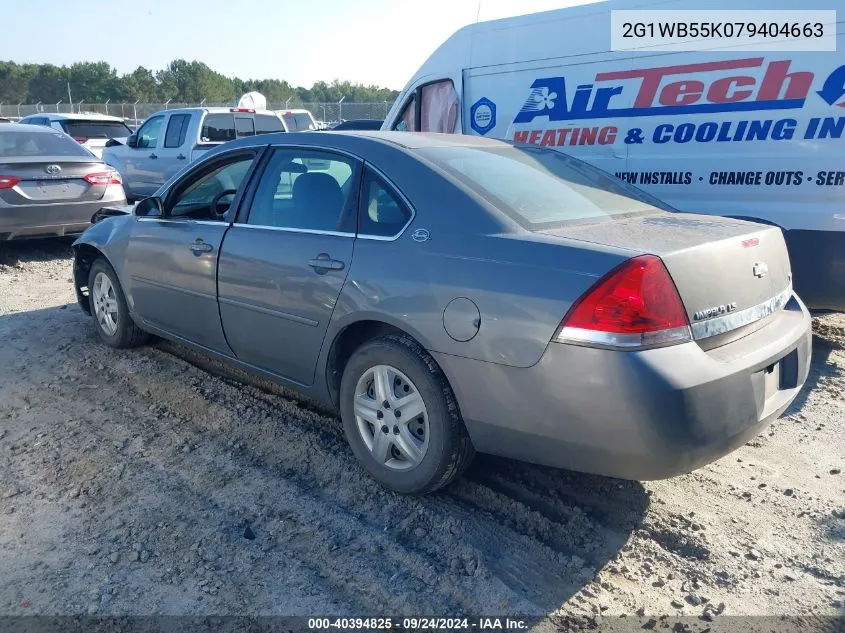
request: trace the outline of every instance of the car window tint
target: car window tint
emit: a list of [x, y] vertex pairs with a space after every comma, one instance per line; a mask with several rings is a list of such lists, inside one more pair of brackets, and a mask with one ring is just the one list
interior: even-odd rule
[[290, 132], [317, 129], [311, 117], [308, 113], [295, 113], [289, 112], [282, 115]]
[[395, 192], [370, 170], [366, 170], [364, 176], [359, 217], [358, 234], [385, 237], [391, 237], [397, 235], [404, 227], [411, 217], [411, 213]]
[[[217, 167], [182, 186], [168, 203], [170, 210], [169, 217], [209, 220], [219, 220], [221, 215], [226, 212], [233, 201], [237, 191], [245, 181], [246, 176], [255, 158], [250, 156], [241, 158]], [[216, 197], [219, 197], [215, 214], [212, 205]]]
[[166, 130], [164, 148], [174, 148], [181, 147], [184, 143], [187, 132], [188, 124], [190, 120], [190, 114], [175, 114], [170, 116]]
[[228, 142], [236, 138], [235, 120], [233, 113], [216, 113], [206, 115], [203, 121], [200, 138], [201, 142], [206, 143]]
[[96, 139], [119, 138], [126, 138], [131, 134], [131, 130], [123, 123], [118, 121], [98, 121], [76, 120], [64, 120], [63, 126], [66, 133], [75, 138], [92, 138]]
[[0, 157], [15, 157], [38, 156], [52, 157], [67, 156], [89, 157], [93, 160], [93, 155], [81, 145], [60, 131], [28, 131], [25, 126], [20, 126], [20, 129], [8, 129], [4, 126], [0, 131]]
[[420, 131], [424, 132], [447, 133], [454, 133], [457, 124], [459, 99], [457, 93], [451, 80], [445, 80], [423, 86], [421, 90]]
[[249, 214], [248, 223], [254, 225], [296, 229], [353, 232], [355, 225], [355, 208], [357, 201], [356, 166], [352, 159], [321, 151], [291, 150], [276, 150], [261, 179]]
[[421, 149], [420, 153], [523, 226], [531, 230], [539, 230], [574, 221], [600, 221], [658, 209], [667, 210], [666, 206], [651, 196], [614, 178], [605, 172], [581, 161], [549, 149], [511, 146], [494, 149], [486, 149], [467, 147], [444, 147]]
[[255, 115], [255, 133], [259, 134], [279, 132], [284, 132], [285, 129], [281, 119], [274, 115]]
[[237, 117], [235, 119], [236, 133], [238, 138], [253, 136], [255, 135], [255, 128], [253, 119], [249, 118]]
[[400, 131], [416, 131], [416, 118], [415, 99], [413, 96], [407, 103], [402, 113], [393, 126], [393, 130]]
[[146, 121], [137, 133], [137, 148], [152, 148], [157, 146], [158, 139], [162, 125], [164, 120], [164, 116], [156, 116]]

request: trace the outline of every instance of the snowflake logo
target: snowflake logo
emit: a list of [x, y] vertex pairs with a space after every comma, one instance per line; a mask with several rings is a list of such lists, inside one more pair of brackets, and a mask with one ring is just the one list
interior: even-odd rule
[[534, 111], [534, 112], [553, 109], [555, 105], [555, 100], [557, 97], [557, 93], [552, 91], [547, 87], [533, 89], [530, 94], [522, 110], [525, 111]]

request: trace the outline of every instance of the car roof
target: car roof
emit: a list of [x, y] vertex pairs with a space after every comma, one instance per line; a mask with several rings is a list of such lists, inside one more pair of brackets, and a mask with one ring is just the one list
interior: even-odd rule
[[513, 143], [494, 139], [468, 135], [387, 131], [343, 130], [329, 130], [325, 131], [275, 132], [241, 138], [219, 145], [211, 152], [215, 154], [238, 148], [279, 144], [284, 145], [301, 145], [305, 146], [344, 149], [350, 149], [357, 145], [371, 143], [391, 146], [402, 151], [411, 152], [418, 149], [437, 147], [461, 147], [494, 148], [510, 147]]
[[48, 117], [57, 120], [76, 120], [99, 121], [111, 121], [124, 122], [121, 117], [96, 113], [57, 113], [41, 112], [24, 117], [24, 119], [32, 117]]
[[22, 125], [18, 123], [9, 122], [8, 124], [3, 125], [0, 129], [6, 131], [10, 130], [29, 133], [44, 134], [56, 134], [63, 135], [63, 132], [60, 131], [48, 126], [26, 124]]
[[388, 143], [411, 150], [432, 147], [473, 147], [488, 148], [509, 146], [511, 144], [500, 140], [468, 135], [436, 133], [427, 133], [392, 131], [346, 130], [336, 130], [334, 135], [345, 135], [368, 138], [378, 141]]

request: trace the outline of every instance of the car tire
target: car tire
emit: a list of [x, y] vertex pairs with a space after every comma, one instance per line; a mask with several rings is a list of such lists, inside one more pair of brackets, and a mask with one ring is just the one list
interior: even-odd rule
[[[382, 485], [401, 494], [423, 494], [432, 492], [449, 484], [467, 468], [474, 455], [474, 448], [461, 418], [454, 393], [434, 359], [412, 337], [397, 334], [380, 336], [363, 344], [354, 352], [344, 368], [340, 390], [340, 408], [345, 434], [353, 452], [367, 472]], [[368, 406], [379, 406], [374, 384], [376, 372], [384, 372], [393, 377], [389, 382], [393, 397], [418, 394], [421, 399], [424, 412], [411, 420], [398, 418], [404, 400], [396, 399], [395, 410], [379, 408], [381, 422], [389, 422], [392, 426], [375, 427]], [[389, 428], [384, 434], [390, 443], [387, 460], [377, 458], [376, 437], [382, 428]], [[423, 443], [422, 455], [418, 462], [405, 456], [415, 451], [401, 452], [400, 443], [407, 448], [409, 438], [417, 448]], [[364, 407], [356, 410], [356, 405], [362, 404], [359, 398], [364, 398]], [[366, 410], [367, 418], [357, 415]]]
[[107, 260], [101, 257], [94, 261], [89, 272], [88, 282], [90, 311], [94, 321], [96, 331], [103, 342], [114, 348], [130, 348], [140, 345], [148, 339], [148, 335], [135, 324], [130, 315], [127, 303], [116, 273]]

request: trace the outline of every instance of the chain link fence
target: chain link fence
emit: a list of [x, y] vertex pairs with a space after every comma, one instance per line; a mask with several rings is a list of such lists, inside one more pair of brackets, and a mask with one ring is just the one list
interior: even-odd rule
[[[0, 103], [0, 116], [15, 119], [38, 113], [98, 113], [121, 117], [129, 126], [134, 128], [155, 112], [186, 107], [235, 107], [232, 103], [125, 103], [87, 103], [83, 101], [72, 104], [67, 103], [9, 104]], [[345, 102], [321, 103], [304, 103], [291, 100], [287, 102], [268, 102], [268, 109], [278, 111], [294, 109], [305, 109], [310, 110], [316, 120], [332, 124], [343, 120], [360, 119], [384, 120], [393, 102], [349, 103]]]

